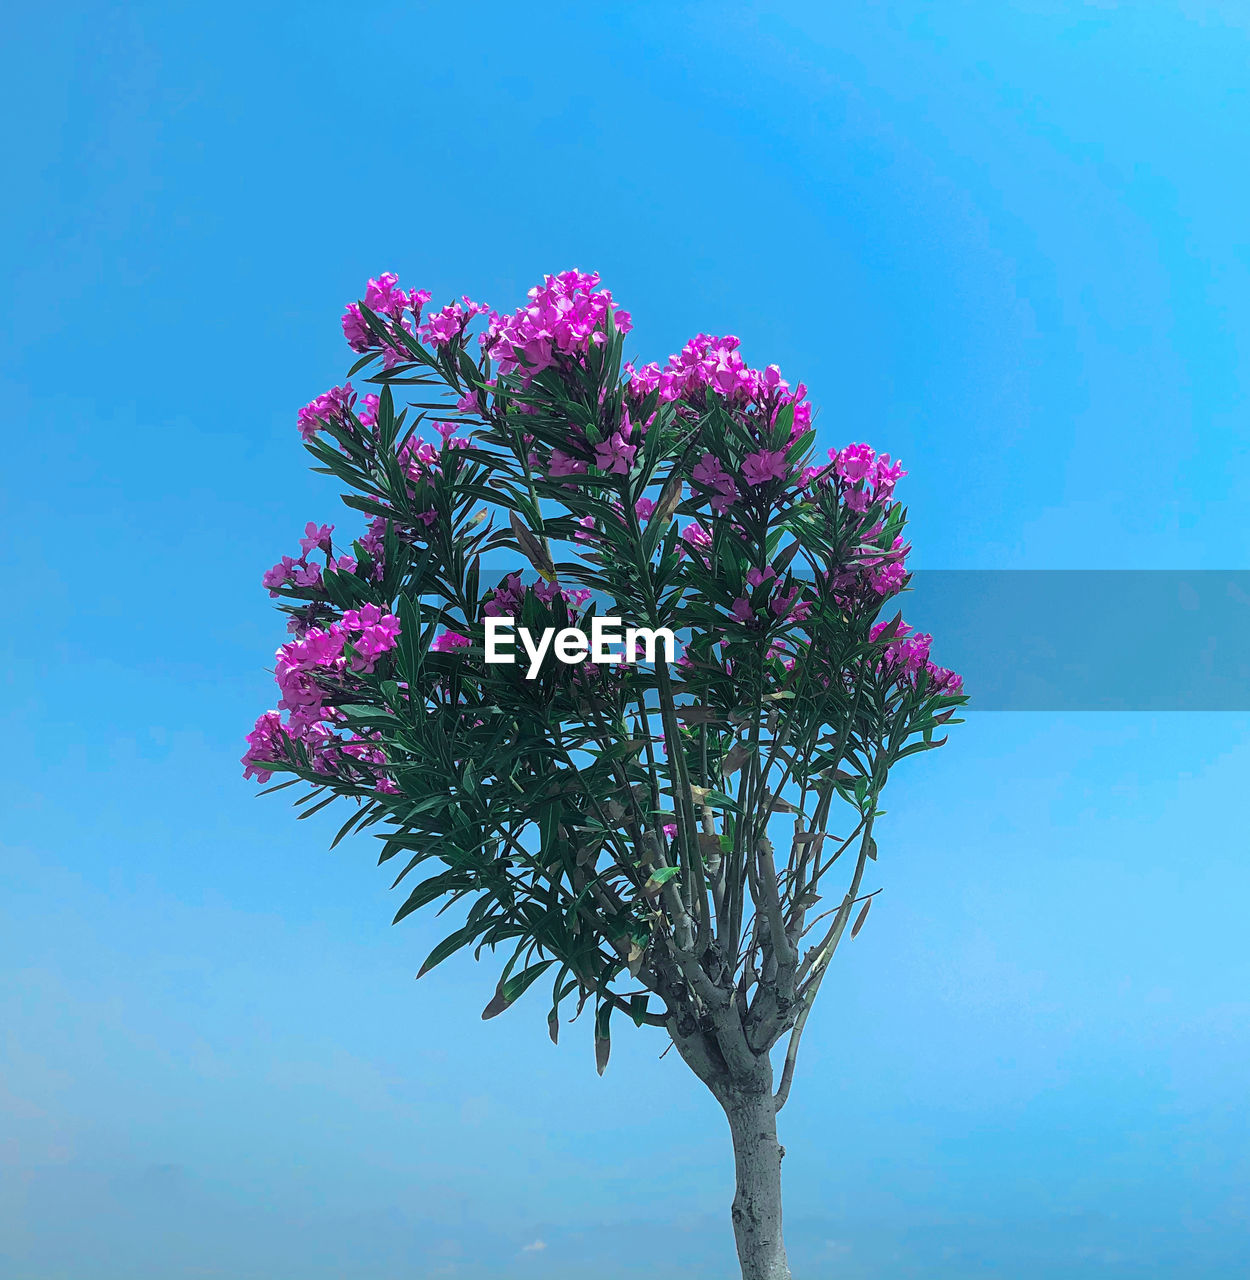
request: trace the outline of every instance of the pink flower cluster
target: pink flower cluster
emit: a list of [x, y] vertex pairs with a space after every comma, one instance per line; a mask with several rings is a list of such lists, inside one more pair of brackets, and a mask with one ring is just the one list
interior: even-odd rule
[[430, 346], [443, 347], [462, 337], [473, 318], [480, 314], [489, 314], [492, 310], [487, 304], [475, 302], [466, 296], [462, 298], [463, 305], [454, 301], [431, 315], [421, 327], [419, 333], [421, 340]]
[[408, 478], [416, 483], [430, 475], [440, 473], [440, 452], [447, 449], [464, 448], [471, 449], [475, 447], [471, 440], [455, 436], [457, 424], [438, 420], [432, 424], [442, 439], [441, 448], [419, 437], [409, 437], [399, 449], [397, 457]]
[[451, 652], [468, 647], [472, 644], [470, 638], [460, 633], [448, 630], [439, 634], [430, 645], [432, 652]]
[[890, 596], [901, 589], [907, 576], [905, 557], [909, 549], [900, 536], [895, 538], [892, 549], [883, 556], [866, 558], [860, 562], [867, 575], [868, 585], [875, 594], [884, 597]]
[[571, 617], [591, 598], [590, 590], [565, 588], [554, 582], [541, 582], [528, 586], [522, 583], [520, 572], [513, 572], [505, 577], [484, 603], [482, 609], [483, 616], [516, 617], [521, 610], [526, 593], [530, 590], [542, 603], [550, 605], [559, 595], [569, 607]]
[[853, 510], [862, 513], [875, 503], [883, 503], [889, 501], [899, 480], [907, 474], [899, 463], [892, 462], [889, 454], [877, 454], [868, 444], [854, 443], [840, 450], [831, 448], [828, 452], [829, 463], [825, 467], [805, 469], [802, 478], [803, 485], [827, 485], [836, 479], [842, 482], [845, 503]]
[[708, 500], [712, 510], [718, 515], [723, 516], [739, 495], [735, 481], [724, 469], [719, 459], [713, 453], [705, 452], [692, 470], [691, 481], [703, 491], [703, 497]]
[[697, 522], [692, 522], [681, 531], [680, 537], [682, 541], [700, 552], [708, 550], [712, 547], [712, 535]]
[[796, 623], [804, 621], [810, 616], [810, 605], [800, 599], [801, 590], [799, 584], [794, 584], [789, 592], [780, 591], [781, 581], [772, 565], [761, 570], [754, 568], [747, 571], [746, 584], [752, 591], [752, 595], [743, 595], [734, 600], [730, 610], [733, 617], [745, 624], [754, 621], [762, 615], [751, 602], [754, 590], [773, 582], [765, 608], [778, 620], [789, 620]]
[[384, 569], [384, 554], [386, 530], [388, 522], [385, 517], [379, 516], [370, 521], [366, 533], [358, 540], [361, 548], [375, 564], [375, 578], [380, 578]]
[[515, 572], [508, 575], [494, 590], [491, 596], [483, 605], [482, 612], [484, 616], [514, 617], [519, 613], [524, 597], [526, 588], [522, 585], [520, 572]]
[[[888, 638], [883, 655], [883, 666], [901, 681], [914, 681], [920, 670], [926, 672], [933, 687], [942, 693], [957, 694], [962, 690], [962, 677], [947, 669], [936, 666], [929, 659], [932, 636], [926, 633], [915, 633], [907, 623], [900, 623], [897, 630]], [[880, 622], [871, 627], [870, 639], [879, 640], [892, 623]]]
[[783, 479], [787, 477], [791, 469], [786, 460], [785, 451], [777, 450], [761, 449], [745, 457], [742, 466], [742, 477], [747, 484], [753, 487], [763, 485], [773, 480]]
[[[261, 716], [248, 739], [248, 750], [243, 758], [245, 776], [267, 781], [272, 772], [255, 766], [284, 759], [290, 742], [302, 741], [311, 753], [315, 771], [334, 773], [335, 753], [341, 750], [366, 762], [385, 765], [384, 757], [368, 755], [374, 748], [357, 748], [335, 737], [328, 725], [340, 718], [335, 708], [326, 702], [331, 685], [341, 685], [350, 672], [372, 672], [380, 656], [396, 647], [400, 630], [398, 618], [369, 603], [358, 610], [347, 610], [341, 620], [311, 631], [277, 649], [275, 676], [281, 694], [277, 709]], [[354, 652], [350, 662], [346, 651], [349, 644]], [[285, 725], [280, 718], [283, 710], [288, 714]]]
[[283, 725], [281, 714], [277, 709], [265, 712], [258, 718], [252, 731], [246, 735], [247, 749], [242, 759], [245, 780], [254, 777], [262, 783], [268, 783], [274, 772], [262, 766], [286, 759], [293, 738]]
[[[562, 478], [575, 475], [588, 473], [588, 464], [557, 448], [552, 451], [548, 466], [547, 473], [550, 478]], [[537, 470], [541, 465], [541, 461], [537, 456], [531, 454], [532, 464]]]
[[[322, 394], [300, 409], [297, 418], [297, 426], [302, 439], [309, 441], [327, 423], [343, 423], [357, 398], [350, 381], [341, 387], [337, 386]], [[376, 403], [377, 397], [366, 397], [366, 402], [371, 399]]]
[[631, 369], [630, 390], [635, 397], [642, 398], [657, 390], [662, 400], [697, 403], [705, 391], [710, 390], [740, 406], [752, 404], [767, 410], [766, 421], [770, 423], [785, 404], [794, 404], [793, 440], [811, 427], [811, 405], [806, 400], [806, 388], [801, 384], [792, 392], [775, 364], [761, 370], [749, 368], [738, 352], [740, 341], [737, 337], [700, 334], [689, 341], [680, 353], [671, 357], [663, 369], [654, 363]]
[[[247, 749], [242, 759], [245, 779], [254, 777], [263, 784], [273, 777], [273, 770], [265, 767], [289, 758], [297, 741], [308, 751], [310, 765], [314, 772], [327, 777], [345, 777], [347, 781], [370, 782], [379, 794], [399, 794], [393, 779], [377, 772], [389, 766], [384, 751], [376, 744], [382, 736], [376, 732], [366, 739], [354, 734], [346, 739], [336, 735], [326, 723], [301, 724], [293, 721], [284, 726], [279, 710], [269, 710], [259, 717], [253, 729], [246, 737]], [[365, 778], [358, 770], [352, 770], [348, 762], [353, 760], [369, 765], [372, 774]]]
[[376, 425], [380, 404], [380, 397], [373, 393], [367, 393], [364, 397], [364, 406], [358, 415], [360, 421], [363, 426], [370, 427]]
[[348, 610], [343, 615], [341, 627], [351, 633], [358, 633], [351, 639], [356, 654], [352, 664], [352, 670], [372, 673], [380, 656], [396, 647], [400, 630], [399, 619], [394, 615], [385, 613], [376, 605], [366, 604], [359, 610]]
[[298, 560], [286, 555], [263, 575], [262, 584], [273, 598], [277, 598], [283, 586], [289, 584], [297, 587], [320, 588], [322, 584], [322, 569], [320, 565], [308, 562], [308, 557], [315, 549], [324, 552], [327, 558], [327, 566], [346, 572], [354, 572], [357, 566], [353, 557], [343, 555], [335, 565], [332, 556], [332, 541], [333, 525], [318, 525], [313, 522], [307, 522], [305, 536], [300, 539], [302, 554]]
[[605, 440], [595, 446], [595, 466], [599, 469], [612, 474], [628, 474], [637, 452], [637, 447], [629, 444], [620, 430], [614, 432]]
[[277, 651], [275, 675], [282, 696], [278, 706], [296, 716], [308, 718], [310, 708], [314, 708], [313, 720], [324, 719], [324, 691], [319, 681], [328, 674], [341, 678], [349, 667], [345, 651], [349, 643], [355, 651], [349, 669], [358, 672], [373, 672], [379, 657], [396, 646], [400, 628], [398, 618], [369, 603], [358, 610], [346, 610], [341, 620], [323, 629], [310, 630], [306, 635], [283, 646]]
[[439, 453], [437, 447], [421, 438], [410, 437], [398, 451], [398, 461], [410, 480], [418, 482], [428, 474], [437, 472]]
[[499, 373], [508, 374], [518, 369], [530, 376], [552, 365], [561, 356], [573, 356], [605, 341], [609, 313], [618, 331], [625, 334], [633, 326], [627, 312], [615, 308], [609, 290], [596, 288], [600, 275], [572, 270], [544, 277], [544, 283], [529, 290], [529, 303], [508, 317], [491, 312], [489, 325], [481, 340], [483, 348], [499, 365]]
[[[403, 290], [398, 287], [398, 276], [394, 273], [388, 272], [368, 281], [363, 301], [366, 308], [397, 323], [409, 334], [413, 334], [415, 326], [420, 324], [422, 308], [431, 296], [428, 290]], [[358, 303], [351, 303], [346, 307], [341, 321], [344, 334], [351, 349], [359, 353], [379, 349], [383, 351], [385, 367], [389, 368], [410, 358], [407, 352], [384, 343], [369, 329]]]

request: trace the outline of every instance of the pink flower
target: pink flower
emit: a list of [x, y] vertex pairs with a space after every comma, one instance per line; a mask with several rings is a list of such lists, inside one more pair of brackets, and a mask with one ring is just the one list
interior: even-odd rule
[[359, 540], [361, 548], [371, 559], [380, 564], [384, 548], [387, 522], [384, 518], [379, 516], [370, 521], [367, 531]]
[[638, 447], [627, 444], [620, 431], [616, 431], [607, 440], [595, 445], [595, 464], [597, 468], [615, 474], [627, 474], [633, 463]]
[[350, 609], [344, 612], [342, 619], [342, 626], [350, 630], [358, 631], [367, 626], [376, 624], [381, 620], [382, 612], [380, 607], [372, 603], [362, 606], [360, 610]]
[[284, 555], [281, 561], [266, 572], [262, 578], [262, 585], [267, 589], [272, 598], [277, 598], [279, 594], [279, 588], [291, 579], [293, 571], [297, 563], [292, 557]]
[[355, 403], [356, 395], [349, 381], [341, 387], [337, 386], [317, 397], [298, 412], [297, 424], [301, 437], [307, 442], [325, 425], [331, 423], [340, 425], [345, 423], [347, 414]]
[[785, 478], [789, 471], [784, 452], [762, 449], [749, 455], [743, 460], [742, 471], [743, 478], [748, 484], [753, 486], [765, 484], [771, 480]]
[[273, 771], [256, 766], [283, 760], [286, 755], [286, 744], [290, 741], [282, 725], [280, 711], [271, 710], [262, 714], [246, 738], [248, 746], [241, 762], [245, 765], [244, 776], [245, 780], [254, 777], [263, 784], [271, 779]]
[[358, 304], [352, 303], [346, 307], [341, 320], [342, 330], [350, 348], [359, 353], [364, 353], [376, 345], [376, 339], [369, 329]]
[[[411, 334], [413, 324], [419, 324], [423, 306], [431, 298], [428, 290], [403, 290], [398, 288], [398, 278], [395, 273], [388, 272], [368, 281], [363, 302], [369, 310], [390, 317]], [[352, 350], [362, 353], [385, 346], [368, 328], [359, 304], [351, 302], [344, 311], [341, 322], [345, 338]], [[388, 367], [408, 361], [407, 355], [392, 347], [388, 347], [383, 351]], [[411, 312], [411, 320], [405, 318], [405, 312]]]
[[718, 491], [709, 498], [709, 505], [716, 516], [724, 516], [728, 511], [738, 496], [736, 487], [726, 490]]
[[718, 515], [723, 515], [738, 496], [737, 488], [733, 480], [724, 470], [718, 458], [710, 453], [704, 453], [692, 471], [692, 481], [702, 487], [711, 490], [711, 494], [705, 494], [713, 511]]
[[865, 443], [850, 444], [840, 451], [830, 450], [830, 457], [839, 476], [850, 483], [856, 483], [866, 477], [872, 468], [875, 458], [875, 451]]
[[433, 424], [442, 439], [444, 449], [461, 448], [471, 449], [477, 447], [467, 438], [456, 437], [454, 433], [458, 430], [459, 424], [443, 421], [438, 421]]
[[465, 318], [462, 308], [454, 302], [432, 314], [419, 331], [421, 339], [431, 346], [440, 347], [448, 345], [462, 334]]
[[482, 611], [484, 616], [515, 616], [520, 609], [525, 592], [518, 571], [508, 575], [494, 591], [491, 598], [484, 603]]
[[574, 458], [557, 448], [552, 451], [547, 474], [552, 478], [557, 478], [586, 473], [588, 469], [586, 462]]
[[705, 452], [692, 470], [692, 480], [701, 486], [714, 488], [719, 486], [730, 479], [716, 456], [709, 452]]
[[396, 647], [400, 626], [397, 616], [386, 614], [377, 623], [363, 626], [360, 636], [353, 641], [357, 656], [353, 662], [353, 669], [357, 671], [370, 672], [374, 670], [377, 658]]
[[408, 478], [416, 482], [422, 479], [426, 474], [439, 471], [438, 463], [439, 451], [431, 444], [420, 438], [414, 439], [410, 437], [399, 450], [397, 457]]
[[453, 302], [430, 316], [419, 332], [422, 340], [435, 347], [442, 347], [463, 336], [464, 332], [472, 318], [478, 314], [489, 313], [490, 309], [486, 304], [475, 302], [465, 297], [463, 303]]
[[484, 350], [499, 363], [500, 372], [506, 374], [518, 370], [531, 377], [563, 356], [572, 356], [606, 340], [607, 318], [610, 312], [618, 333], [627, 333], [633, 325], [627, 312], [615, 309], [610, 293], [605, 289], [595, 289], [600, 277], [574, 270], [546, 276], [542, 285], [529, 290], [529, 303], [510, 317], [493, 313], [481, 341]]
[[630, 376], [628, 389], [632, 397], [636, 400], [642, 400], [660, 385], [660, 370], [658, 364], [652, 363], [635, 369], [632, 365], [626, 365], [625, 370]]
[[367, 307], [374, 312], [383, 313], [402, 311], [404, 303], [404, 296], [397, 288], [398, 276], [391, 272], [385, 272], [375, 279], [370, 279], [367, 284], [364, 302]]
[[380, 407], [380, 398], [377, 394], [367, 393], [364, 397], [364, 408], [358, 416], [362, 425], [368, 427], [375, 425]]
[[[908, 624], [900, 623], [896, 631], [889, 637], [885, 647], [883, 660], [887, 668], [895, 668], [902, 678], [914, 677], [915, 673], [927, 666], [933, 636], [923, 633], [914, 633]], [[890, 623], [880, 622], [873, 625], [870, 631], [870, 639], [875, 640], [881, 638]]]
[[334, 525], [317, 525], [313, 522], [308, 522], [305, 531], [305, 536], [300, 539], [300, 545], [306, 557], [315, 549], [320, 549], [328, 554], [331, 550], [331, 537]]
[[435, 652], [453, 652], [458, 649], [468, 648], [471, 644], [470, 638], [454, 631], [445, 631], [435, 638], [431, 645], [431, 650]]
[[890, 454], [883, 454], [878, 458], [874, 484], [875, 493], [878, 500], [882, 500], [890, 496], [898, 480], [907, 474], [898, 463], [891, 463]]
[[712, 545], [712, 537], [698, 522], [692, 522], [683, 529], [680, 535], [681, 539], [693, 547], [702, 550], [709, 549]]
[[936, 666], [930, 662], [926, 662], [925, 667], [933, 687], [938, 691], [947, 694], [960, 694], [963, 687], [963, 681], [961, 676], [947, 669]]
[[803, 622], [810, 616], [810, 606], [805, 602], [799, 600], [800, 590], [799, 586], [795, 585], [788, 594], [779, 592], [773, 596], [769, 604], [770, 609], [778, 619], [789, 619], [794, 622]]
[[900, 590], [906, 578], [906, 568], [902, 563], [896, 561], [880, 568], [872, 569], [868, 576], [869, 584], [874, 592], [884, 597], [895, 593]]

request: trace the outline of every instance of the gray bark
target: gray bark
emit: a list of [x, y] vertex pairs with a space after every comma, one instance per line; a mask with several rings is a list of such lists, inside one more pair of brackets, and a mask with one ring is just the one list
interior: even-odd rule
[[777, 1141], [776, 1111], [770, 1079], [765, 1079], [762, 1090], [755, 1081], [748, 1085], [731, 1086], [715, 1091], [728, 1119], [734, 1148], [736, 1188], [731, 1214], [743, 1280], [791, 1280], [782, 1234], [781, 1171], [782, 1149]]

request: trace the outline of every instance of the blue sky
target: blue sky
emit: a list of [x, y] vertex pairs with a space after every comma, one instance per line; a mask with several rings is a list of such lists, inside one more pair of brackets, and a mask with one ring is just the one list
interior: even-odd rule
[[[306, 471], [294, 411], [347, 369], [336, 317], [374, 273], [510, 307], [546, 270], [596, 268], [635, 317], [636, 354], [661, 359], [698, 331], [738, 333], [749, 359], [809, 383], [824, 444], [865, 440], [904, 459], [915, 563], [928, 568], [1243, 568], [1249, 476], [1244, 393], [1249, 335], [1247, 20], [1237, 4], [685, 5], [239, 5], [136, 3], [28, 7], [7, 20], [0, 253], [7, 297], [0, 374], [8, 427], [3, 489], [5, 799], [0, 837], [0, 1277], [11, 1280], [603, 1277], [718, 1277], [730, 1262], [728, 1140], [716, 1108], [653, 1034], [621, 1039], [601, 1080], [581, 1023], [551, 1048], [537, 1003], [481, 1023], [495, 970], [454, 961], [414, 984], [438, 923], [388, 924], [396, 905], [363, 840], [327, 853], [331, 821], [296, 823], [281, 797], [257, 801], [238, 775], [242, 735], [271, 698], [267, 665], [283, 631], [258, 578], [312, 520], [336, 518], [334, 488]], [[825, 986], [783, 1122], [788, 1235], [797, 1276], [885, 1280], [1110, 1276], [1221, 1280], [1247, 1271], [1247, 1052], [1245, 714], [973, 714], [945, 750], [917, 759], [893, 781], [878, 873], [887, 892]]]

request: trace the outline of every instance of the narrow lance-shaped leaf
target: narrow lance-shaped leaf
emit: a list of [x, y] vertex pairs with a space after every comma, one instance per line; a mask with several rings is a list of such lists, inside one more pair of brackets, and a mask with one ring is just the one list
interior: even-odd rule
[[554, 565], [543, 543], [528, 529], [515, 511], [509, 511], [509, 520], [513, 534], [522, 552], [546, 582], [554, 582], [556, 577]]
[[872, 904], [873, 899], [870, 896], [864, 904], [859, 913], [852, 927], [851, 934], [852, 940], [857, 936], [865, 921]]
[[530, 966], [518, 974], [512, 976], [498, 986], [495, 994], [482, 1013], [483, 1021], [495, 1017], [517, 1000], [524, 991], [554, 963], [555, 959], [548, 959]]
[[610, 1031], [609, 1025], [612, 1008], [611, 1004], [605, 1001], [597, 1010], [595, 1026], [595, 1053], [596, 1067], [598, 1074], [602, 1076], [608, 1063], [611, 1048]]
[[446, 938], [433, 949], [419, 970], [417, 977], [421, 978], [434, 967], [454, 953], [470, 943], [482, 931], [489, 926], [489, 922], [485, 923], [475, 921], [465, 925]]

